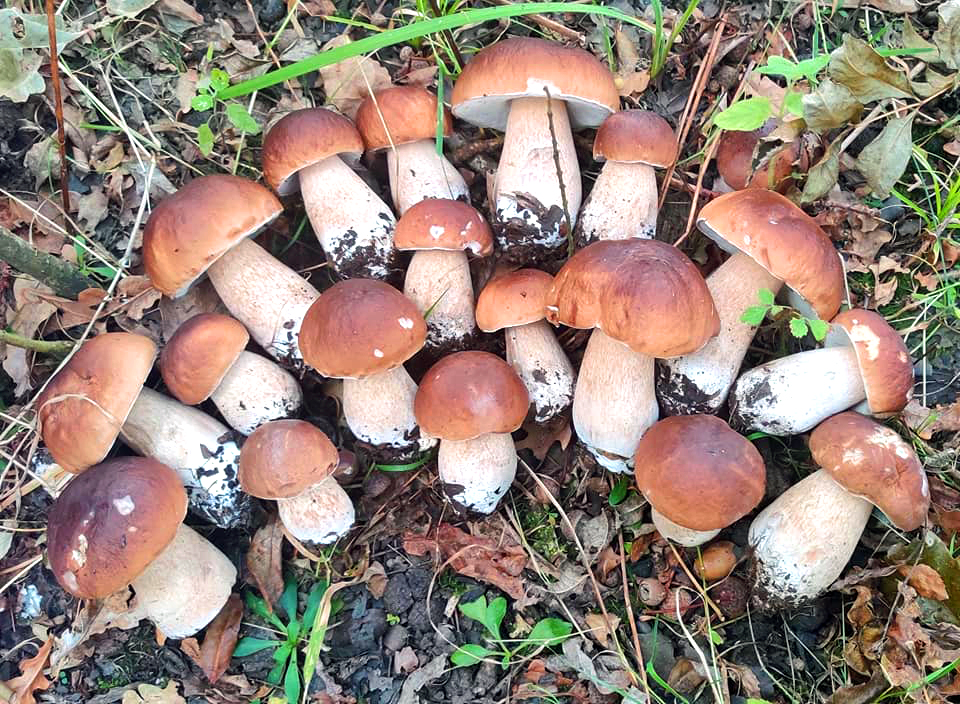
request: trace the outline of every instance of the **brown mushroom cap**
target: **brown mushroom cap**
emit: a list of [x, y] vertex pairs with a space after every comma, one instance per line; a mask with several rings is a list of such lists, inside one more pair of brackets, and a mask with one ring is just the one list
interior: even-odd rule
[[170, 393], [184, 404], [195, 405], [204, 401], [213, 393], [246, 346], [250, 336], [244, 326], [232, 317], [217, 313], [203, 313], [190, 318], [178, 328], [161, 352], [159, 364], [162, 377]]
[[323, 108], [308, 108], [289, 113], [274, 124], [264, 137], [262, 155], [264, 176], [268, 184], [280, 195], [287, 195], [300, 189], [297, 171], [339, 154], [350, 162], [358, 160], [363, 151], [363, 141], [358, 130], [348, 118]]
[[[772, 189], [781, 192], [786, 191], [793, 182], [791, 176], [794, 169], [794, 163], [800, 156], [800, 147], [797, 141], [782, 146], [763, 166], [754, 172], [753, 165], [754, 153], [761, 139], [767, 132], [766, 127], [752, 132], [734, 131], [725, 131], [718, 144], [716, 155], [716, 164], [721, 177], [733, 190], [742, 190], [748, 188]], [[771, 168], [773, 173], [771, 183]]]
[[478, 126], [505, 130], [510, 100], [525, 97], [546, 98], [548, 89], [551, 100], [565, 100], [571, 126], [575, 129], [599, 126], [607, 116], [619, 109], [619, 95], [611, 71], [590, 52], [535, 38], [511, 38], [496, 43], [480, 51], [467, 64], [454, 85], [451, 101], [454, 116]]
[[[367, 98], [361, 103], [356, 116], [357, 127], [368, 150], [378, 150], [426, 139], [434, 139], [436, 135], [438, 110], [438, 98], [418, 84], [394, 86], [377, 92]], [[448, 109], [444, 108], [443, 135], [451, 136], [453, 119]]]
[[666, 168], [677, 158], [677, 150], [676, 137], [668, 122], [654, 112], [639, 110], [625, 110], [611, 115], [604, 120], [595, 137], [593, 152], [594, 159], [628, 163], [639, 163], [658, 168]]
[[310, 423], [300, 420], [287, 419], [267, 422], [255, 430], [244, 443], [239, 459], [239, 479], [244, 492], [262, 499], [291, 498], [329, 477], [339, 465], [339, 454], [336, 448], [324, 433]]
[[488, 223], [475, 208], [461, 201], [446, 199], [429, 199], [418, 202], [408, 209], [397, 222], [394, 234], [394, 244], [398, 250], [432, 250], [469, 251], [478, 256], [487, 256], [493, 252], [493, 235]]
[[168, 466], [150, 458], [124, 457], [106, 461], [91, 468], [71, 481], [56, 500], [49, 513], [47, 537], [49, 560], [56, 579], [69, 593], [81, 598], [103, 598], [129, 584], [158, 556], [174, 537], [187, 509], [187, 495], [178, 475]]
[[111, 448], [152, 367], [157, 351], [153, 341], [142, 335], [119, 332], [102, 334], [87, 340], [50, 382], [38, 399], [37, 404], [44, 443], [58, 464], [69, 472], [78, 473], [103, 460]]
[[488, 433], [510, 433], [520, 427], [527, 413], [530, 403], [526, 387], [510, 365], [492, 353], [477, 351], [464, 351], [447, 356], [432, 366], [424, 375], [415, 398], [414, 412], [422, 433], [445, 440], [460, 441], [472, 439]]
[[476, 318], [479, 328], [485, 332], [494, 332], [504, 328], [518, 326], [536, 322], [546, 317], [546, 298], [554, 278], [548, 273], [534, 269], [521, 269], [495, 277], [488, 283], [478, 297], [476, 309]]
[[748, 440], [731, 429], [724, 421], [710, 415], [671, 416], [653, 425], [642, 437], [635, 453], [635, 470], [637, 485], [654, 508], [671, 521], [686, 528], [699, 531], [719, 530], [734, 523], [754, 509], [763, 497], [765, 489], [765, 466], [761, 455]]
[[831, 322], [831, 328], [826, 341], [827, 346], [851, 345], [856, 354], [866, 393], [868, 406], [872, 413], [887, 413], [901, 411], [911, 399], [914, 380], [912, 360], [900, 334], [888, 324], [883, 317], [874, 312], [862, 309], [853, 309], [839, 313]]
[[830, 321], [839, 309], [845, 289], [842, 263], [829, 238], [811, 217], [778, 192], [760, 189], [748, 189], [722, 195], [704, 206], [698, 217], [698, 227], [722, 248], [731, 253], [741, 252], [751, 257], [761, 266], [806, 300], [821, 319]]
[[625, 343], [638, 353], [661, 358], [678, 356], [696, 351], [720, 331], [719, 318], [706, 283], [696, 267], [679, 249], [655, 240], [633, 238], [624, 240], [604, 240], [593, 243], [582, 249], [566, 262], [556, 276], [546, 299], [547, 320], [580, 329], [598, 328], [611, 337]]
[[362, 378], [392, 369], [402, 364], [422, 348], [426, 335], [426, 324], [416, 305], [399, 291], [384, 282], [368, 279], [348, 279], [340, 282], [323, 292], [305, 314], [300, 333], [299, 344], [304, 361], [324, 376], [336, 378]]
[[216, 261], [240, 241], [251, 236], [278, 216], [283, 209], [279, 201], [268, 189], [257, 183], [234, 175], [216, 174], [196, 178], [160, 202], [154, 209], [143, 231], [143, 260], [146, 271], [154, 287], [171, 297], [183, 292]]
[[911, 447], [896, 432], [856, 412], [849, 411], [831, 417], [820, 424], [810, 436], [809, 445], [814, 461], [838, 483], [851, 493], [869, 501], [883, 511], [895, 526], [902, 530], [914, 530], [925, 523], [930, 501], [930, 493], [926, 475], [921, 463]]

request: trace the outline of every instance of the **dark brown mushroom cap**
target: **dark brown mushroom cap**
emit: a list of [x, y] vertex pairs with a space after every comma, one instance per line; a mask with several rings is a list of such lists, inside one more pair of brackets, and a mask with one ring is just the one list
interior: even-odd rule
[[671, 521], [686, 528], [699, 531], [719, 530], [735, 522], [753, 510], [765, 494], [765, 466], [761, 455], [747, 439], [729, 428], [724, 421], [710, 415], [670, 416], [653, 425], [642, 437], [635, 453], [635, 474], [638, 487], [653, 507]]
[[487, 256], [493, 252], [493, 235], [490, 227], [478, 210], [461, 201], [446, 199], [426, 199], [415, 204], [406, 211], [397, 222], [394, 234], [394, 245], [399, 250], [434, 250], [467, 251], [479, 256]]
[[546, 318], [546, 299], [554, 278], [548, 273], [534, 269], [521, 269], [494, 277], [489, 281], [478, 297], [476, 308], [476, 318], [479, 328], [485, 332], [494, 332], [505, 328], [533, 323]]
[[848, 411], [829, 418], [819, 425], [810, 436], [809, 445], [814, 461], [848, 491], [869, 501], [883, 511], [895, 526], [902, 530], [913, 530], [925, 524], [930, 501], [928, 481], [922, 465], [911, 446], [892, 430], [856, 412]]
[[179, 477], [173, 469], [153, 459], [137, 457], [124, 457], [106, 461], [91, 468], [71, 481], [56, 500], [49, 513], [47, 537], [49, 560], [55, 577], [63, 588], [78, 598], [105, 598], [130, 583], [158, 556], [174, 537], [186, 513], [187, 495]]
[[[393, 86], [377, 92], [367, 98], [361, 103], [356, 116], [357, 127], [368, 150], [378, 150], [426, 139], [434, 139], [436, 135], [438, 114], [438, 98], [418, 84]], [[443, 135], [451, 136], [453, 119], [449, 111], [444, 107]]]
[[268, 499], [292, 498], [332, 475], [339, 463], [339, 452], [326, 435], [312, 424], [301, 420], [285, 419], [267, 422], [256, 429], [244, 442], [239, 461], [239, 480], [244, 491], [257, 498]]
[[420, 384], [414, 403], [415, 416], [422, 432], [429, 436], [455, 441], [467, 440], [489, 433], [510, 433], [520, 427], [528, 411], [530, 402], [526, 387], [511, 366], [495, 355], [479, 351], [466, 351], [452, 354], [440, 360], [427, 371]]
[[639, 163], [658, 168], [666, 168], [676, 159], [677, 153], [676, 137], [668, 122], [654, 112], [639, 110], [626, 110], [612, 114], [606, 118], [600, 127], [595, 138], [593, 151], [594, 159], [630, 163]]
[[249, 333], [240, 322], [229, 316], [217, 313], [203, 313], [189, 319], [178, 328], [161, 352], [159, 364], [162, 377], [170, 393], [184, 404], [195, 405], [204, 401], [214, 392], [248, 343]]
[[694, 264], [678, 249], [660, 241], [632, 238], [624, 240], [604, 240], [592, 243], [571, 257], [557, 274], [546, 300], [547, 319], [551, 322], [582, 329], [598, 328], [611, 337], [626, 344], [638, 353], [661, 358], [678, 356], [696, 351], [720, 331], [719, 318], [710, 293], [703, 278]]
[[422, 348], [426, 335], [426, 325], [422, 315], [414, 303], [400, 292], [384, 282], [368, 279], [351, 279], [339, 282], [322, 293], [311, 306], [304, 317], [299, 338], [299, 346], [305, 362], [324, 376], [336, 378], [362, 378], [398, 367]]
[[151, 371], [157, 351], [153, 341], [142, 335], [120, 332], [102, 334], [87, 340], [48, 384], [38, 399], [37, 404], [43, 440], [51, 454], [60, 466], [72, 473], [81, 472], [103, 460], [109, 451]]

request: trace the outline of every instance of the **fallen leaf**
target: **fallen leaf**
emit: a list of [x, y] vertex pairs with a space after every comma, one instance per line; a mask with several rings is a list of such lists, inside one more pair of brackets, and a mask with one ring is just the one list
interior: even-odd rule
[[934, 62], [939, 59], [936, 46], [921, 36], [917, 31], [909, 18], [904, 18], [901, 36], [901, 41], [904, 47], [908, 49], [922, 49], [926, 51], [922, 56], [923, 60], [928, 63]]
[[616, 631], [620, 624], [620, 617], [614, 614], [608, 614], [609, 620], [609, 628], [607, 619], [600, 613], [589, 613], [584, 616], [584, 621], [590, 634], [604, 647], [607, 647], [608, 640], [611, 634]]
[[284, 588], [282, 572], [282, 547], [284, 538], [281, 524], [278, 516], [274, 515], [268, 523], [256, 531], [246, 556], [246, 564], [249, 572], [254, 582], [271, 609], [282, 593]]
[[32, 145], [27, 151], [24, 157], [24, 165], [35, 178], [35, 185], [38, 187], [43, 183], [51, 179], [52, 175], [59, 174], [59, 155], [55, 136], [48, 136]]
[[153, 5], [156, 4], [157, 0], [107, 0], [106, 6], [107, 10], [110, 14], [128, 17], [133, 17], [147, 9]]
[[[49, 49], [49, 39], [47, 17], [43, 14], [27, 14], [14, 7], [7, 7], [0, 10], [0, 49], [16, 48], [27, 49]], [[68, 27], [74, 27], [72, 22], [69, 26], [59, 13], [56, 17], [58, 49], [62, 49], [66, 44], [83, 35], [85, 31], [71, 31]]]
[[921, 596], [939, 601], [943, 601], [949, 598], [943, 578], [932, 568], [928, 565], [922, 564], [902, 565], [898, 570], [901, 575], [907, 578], [907, 582]]
[[843, 44], [832, 52], [828, 72], [831, 79], [847, 88], [860, 103], [868, 103], [887, 98], [910, 98], [912, 94], [908, 78], [905, 73], [889, 67], [881, 56], [865, 42], [850, 35], [845, 35]]
[[527, 434], [523, 439], [515, 443], [516, 450], [529, 449], [538, 460], [544, 460], [550, 449], [555, 443], [559, 443], [562, 451], [566, 449], [572, 437], [571, 424], [565, 416], [555, 422], [549, 423], [537, 423], [531, 420], [521, 426]]
[[950, 0], [939, 4], [938, 9], [939, 23], [938, 28], [933, 36], [933, 40], [939, 50], [939, 57], [947, 67], [955, 70], [960, 68], [960, 0]]
[[181, 641], [181, 648], [203, 671], [210, 683], [215, 683], [222, 676], [229, 666], [232, 655], [237, 642], [243, 613], [243, 603], [238, 594], [232, 594], [227, 602], [214, 620], [207, 626], [202, 646], [198, 646], [196, 638], [188, 638]]
[[876, 670], [868, 681], [864, 683], [844, 686], [838, 689], [827, 699], [825, 704], [867, 704], [875, 701], [876, 697], [887, 690], [889, 686], [884, 675], [881, 670]]
[[35, 656], [23, 660], [19, 663], [20, 675], [4, 683], [12, 692], [12, 704], [35, 704], [34, 691], [45, 691], [53, 685], [43, 674], [53, 643], [53, 638], [49, 637], [39, 649]]
[[5, 97], [17, 103], [25, 102], [32, 95], [44, 92], [45, 83], [38, 70], [43, 60], [39, 52], [17, 48], [0, 49], [0, 97]]
[[856, 160], [856, 168], [863, 174], [875, 195], [881, 198], [886, 198], [903, 174], [909, 162], [913, 147], [912, 130], [915, 112], [906, 117], [890, 119], [878, 137], [862, 149]]
[[[19, 277], [14, 281], [13, 288], [16, 310], [13, 319], [8, 325], [11, 331], [33, 340], [36, 333], [47, 319], [56, 312], [56, 307], [34, 295], [40, 292], [53, 293], [47, 286], [27, 277]], [[30, 369], [33, 353], [12, 345], [6, 345], [2, 366], [4, 370], [16, 384], [15, 395], [19, 396], [31, 389]]]
[[839, 141], [831, 145], [821, 159], [808, 170], [801, 198], [802, 203], [809, 203], [817, 200], [827, 195], [835, 186], [839, 176], [840, 162]]
[[128, 586], [100, 600], [85, 600], [79, 613], [69, 628], [58, 637], [51, 655], [51, 673], [79, 665], [89, 654], [88, 649], [82, 647], [91, 636], [103, 633], [112, 628], [127, 630], [137, 627], [145, 614], [136, 597]]
[[134, 275], [122, 278], [118, 283], [116, 289], [121, 298], [121, 305], [126, 316], [135, 320], [140, 320], [148, 310], [152, 308], [160, 299], [162, 294], [154, 288], [149, 278], [142, 275]]
[[916, 0], [866, 0], [866, 4], [876, 8], [882, 11], [900, 14], [910, 13], [914, 13], [919, 10]]
[[180, 74], [176, 82], [175, 93], [179, 106], [179, 113], [185, 113], [190, 111], [192, 99], [196, 94], [196, 88], [198, 80], [198, 74], [196, 69], [191, 68]]
[[373, 561], [368, 567], [366, 573], [366, 585], [372, 596], [377, 599], [381, 599], [385, 592], [388, 580], [385, 569], [379, 561]]
[[160, 687], [146, 683], [137, 685], [136, 690], [129, 690], [123, 693], [122, 704], [186, 704], [186, 700], [179, 694], [177, 682], [170, 680], [165, 688], [161, 689]]
[[866, 262], [870, 262], [874, 260], [880, 248], [885, 244], [892, 240], [892, 235], [888, 230], [878, 228], [866, 231], [855, 229], [851, 231], [851, 238], [844, 250]]
[[620, 96], [627, 97], [639, 94], [644, 92], [648, 86], [650, 81], [650, 76], [648, 71], [633, 71], [635, 72], [621, 73], [615, 77], [615, 84], [618, 90]]
[[77, 216], [85, 225], [85, 232], [93, 232], [96, 227], [107, 215], [108, 199], [101, 186], [93, 186], [89, 193], [82, 195], [77, 201]]
[[815, 91], [803, 96], [802, 101], [804, 109], [804, 121], [810, 130], [820, 133], [855, 122], [862, 112], [863, 106], [847, 87], [828, 78], [821, 82]]
[[[353, 120], [360, 104], [368, 95], [391, 85], [391, 78], [386, 69], [375, 60], [367, 56], [349, 58], [319, 69], [327, 104], [333, 105], [342, 113]], [[321, 48], [324, 52], [351, 43], [349, 37], [343, 33], [328, 42]]]

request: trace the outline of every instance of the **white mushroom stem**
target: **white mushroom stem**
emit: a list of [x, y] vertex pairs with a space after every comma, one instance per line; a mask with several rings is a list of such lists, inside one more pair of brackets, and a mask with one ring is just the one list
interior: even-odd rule
[[176, 470], [187, 490], [191, 509], [221, 527], [230, 528], [241, 524], [247, 519], [249, 510], [249, 497], [240, 489], [237, 473], [240, 450], [233, 438], [232, 432], [221, 423], [198, 409], [183, 404], [148, 388], [144, 387], [121, 428], [122, 439], [140, 455], [153, 458]]
[[447, 494], [455, 503], [471, 511], [486, 514], [492, 513], [513, 482], [516, 473], [517, 455], [512, 435], [506, 433], [490, 433], [465, 441], [441, 440], [438, 455], [438, 473]]
[[306, 211], [317, 238], [336, 272], [344, 277], [387, 278], [395, 258], [394, 241], [395, 218], [388, 205], [338, 156], [333, 156], [299, 171], [300, 187]]
[[242, 434], [248, 435], [265, 422], [293, 416], [302, 405], [302, 392], [295, 377], [272, 360], [244, 350], [227, 372], [210, 397], [229, 425]]
[[411, 453], [427, 449], [436, 443], [436, 439], [423, 436], [419, 433], [414, 411], [414, 400], [418, 387], [402, 365], [390, 370], [361, 379], [344, 379], [342, 393], [343, 410], [347, 424], [356, 437], [362, 441], [379, 447], [392, 448]]
[[829, 417], [854, 406], [865, 399], [866, 395], [856, 355], [852, 347], [845, 346], [805, 351], [766, 363], [743, 373], [737, 380], [731, 392], [731, 423], [742, 428], [783, 436], [799, 434], [810, 430]]
[[719, 534], [720, 530], [700, 531], [684, 527], [672, 521], [651, 506], [651, 517], [654, 525], [663, 537], [685, 547], [694, 547], [704, 544]]
[[533, 406], [536, 422], [540, 423], [549, 421], [562, 413], [569, 407], [572, 400], [576, 375], [572, 365], [558, 342], [550, 325], [544, 319], [536, 322], [505, 329], [506, 358], [525, 384]]
[[658, 191], [654, 168], [646, 164], [606, 161], [589, 195], [579, 218], [579, 226], [584, 244], [604, 239], [619, 240], [634, 238], [654, 238], [656, 231], [658, 208]]
[[305, 313], [319, 295], [318, 291], [298, 274], [251, 240], [244, 240], [236, 245], [226, 254], [209, 267], [207, 274], [230, 313], [246, 327], [256, 342], [275, 359], [296, 366], [303, 365], [298, 345], [299, 331]]
[[691, 354], [660, 362], [669, 372], [669, 378], [658, 390], [668, 413], [680, 415], [702, 413], [713, 414], [722, 406], [736, 378], [757, 328], [740, 320], [745, 310], [756, 303], [758, 291], [767, 289], [776, 294], [784, 284], [746, 254], [734, 254], [706, 279], [720, 319], [720, 332], [698, 351]]
[[573, 408], [573, 421], [577, 434], [601, 465], [614, 472], [628, 472], [633, 463], [633, 455], [644, 432], [658, 420], [659, 412], [654, 387], [654, 358], [637, 353], [598, 329], [592, 333], [583, 357], [574, 393]]
[[300, 541], [324, 545], [332, 543], [348, 533], [355, 520], [355, 509], [348, 495], [332, 476], [291, 498], [278, 499], [278, 511], [282, 522], [293, 537]]
[[387, 163], [392, 199], [397, 212], [401, 215], [414, 205], [424, 200], [435, 199], [466, 200], [469, 193], [467, 185], [459, 172], [446, 158], [443, 154], [437, 152], [434, 140], [420, 140], [387, 148]]
[[818, 470], [790, 488], [776, 499], [755, 518], [749, 529], [749, 542], [754, 551], [757, 599], [763, 604], [773, 607], [795, 606], [822, 593], [839, 577], [854, 551], [872, 511], [871, 503], [850, 493], [836, 482], [823, 470]]
[[455, 349], [476, 330], [475, 299], [467, 256], [461, 251], [423, 250], [414, 253], [405, 276], [404, 294], [413, 301], [425, 316], [428, 330], [426, 345], [431, 348]]
[[195, 634], [213, 620], [228, 600], [237, 576], [236, 568], [224, 554], [211, 543], [188, 526], [181, 525], [172, 541], [131, 584], [136, 593], [138, 613], [153, 622], [166, 637], [177, 639]]

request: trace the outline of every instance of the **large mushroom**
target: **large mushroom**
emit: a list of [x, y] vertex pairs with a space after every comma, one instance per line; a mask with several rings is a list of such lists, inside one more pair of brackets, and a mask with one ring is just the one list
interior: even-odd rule
[[47, 542], [50, 565], [57, 580], [66, 591], [82, 599], [103, 599], [129, 586], [135, 591], [134, 615], [151, 620], [165, 636], [180, 639], [194, 634], [213, 620], [229, 598], [237, 574], [235, 566], [216, 547], [182, 522], [188, 500], [175, 472], [164, 464], [148, 458], [124, 457], [102, 462], [72, 480], [56, 500], [48, 516]]
[[[369, 96], [361, 103], [356, 116], [356, 124], [367, 150], [375, 152], [386, 151], [388, 175], [394, 207], [401, 216], [414, 205], [427, 199], [469, 200], [469, 191], [462, 176], [437, 148], [436, 139], [439, 113], [437, 97], [418, 84], [386, 88]], [[449, 111], [443, 108], [443, 137], [452, 135], [452, 118]]]
[[160, 202], [153, 211], [143, 232], [143, 258], [146, 271], [154, 287], [170, 297], [180, 296], [206, 272], [231, 314], [245, 326], [259, 345], [277, 360], [297, 367], [300, 361], [297, 345], [299, 326], [305, 312], [317, 295], [317, 290], [295, 272], [249, 239], [281, 213], [282, 205], [270, 191], [257, 183], [232, 175], [216, 174], [196, 178]]
[[480, 329], [488, 333], [504, 330], [506, 358], [524, 382], [530, 397], [536, 423], [546, 423], [559, 416], [569, 408], [573, 395], [576, 373], [550, 326], [546, 321], [546, 298], [553, 281], [552, 275], [534, 269], [522, 269], [495, 277], [485, 286], [478, 299], [476, 314]]
[[569, 259], [557, 275], [546, 299], [547, 319], [552, 323], [593, 330], [582, 360], [573, 399], [573, 423], [578, 435], [600, 464], [613, 471], [627, 472], [642, 434], [658, 419], [659, 412], [654, 387], [654, 359], [687, 354], [701, 348], [719, 330], [719, 319], [708, 289], [696, 266], [678, 249], [659, 241], [634, 238], [625, 240], [602, 240], [586, 246]]
[[691, 415], [666, 418], [653, 425], [639, 442], [635, 455], [635, 474], [638, 487], [650, 504], [653, 522], [662, 536], [687, 547], [701, 545], [716, 536], [721, 530], [742, 518], [755, 508], [763, 497], [765, 488], [765, 466], [761, 455], [747, 439], [729, 428], [724, 421], [710, 415]]
[[568, 244], [567, 217], [573, 223], [581, 206], [582, 187], [572, 131], [600, 125], [606, 117], [619, 109], [619, 96], [611, 71], [594, 56], [586, 51], [535, 38], [511, 38], [497, 43], [477, 53], [465, 67], [455, 83], [451, 101], [453, 115], [472, 124], [504, 131], [503, 149], [494, 182], [492, 210], [500, 249], [511, 259], [524, 261], [549, 258]]
[[809, 443], [814, 462], [821, 468], [787, 490], [762, 511], [750, 525], [749, 542], [753, 549], [756, 582], [755, 597], [761, 605], [774, 608], [793, 607], [817, 596], [838, 578], [854, 551], [874, 506], [878, 507], [897, 528], [908, 532], [925, 524], [931, 498], [925, 472], [913, 449], [897, 433], [855, 412], [845, 412], [825, 420], [811, 434]]
[[363, 141], [354, 124], [347, 118], [322, 108], [310, 108], [289, 113], [272, 126], [264, 138], [262, 153], [263, 169], [266, 181], [281, 197], [300, 190], [308, 217], [315, 233], [335, 272], [343, 277], [390, 278], [395, 267], [397, 255], [393, 245], [395, 218], [389, 207], [354, 171], [349, 164], [355, 164], [363, 150]]
[[658, 395], [667, 414], [715, 413], [724, 403], [756, 331], [756, 326], [740, 321], [744, 311], [758, 302], [758, 291], [766, 289], [776, 294], [784, 284], [801, 297], [817, 316], [828, 321], [838, 312], [844, 292], [844, 275], [841, 261], [829, 238], [809, 216], [780, 194], [766, 190], [750, 189], [720, 196], [703, 208], [698, 219], [700, 229], [732, 256], [707, 278], [707, 285], [717, 306], [721, 324], [721, 333], [695, 353], [661, 363], [658, 373]]
[[415, 402], [415, 413], [424, 433], [440, 438], [438, 457], [438, 472], [447, 494], [456, 505], [467, 510], [485, 514], [491, 514], [512, 483], [516, 472], [517, 454], [511, 433], [520, 427], [529, 407], [529, 397], [522, 381], [508, 364], [494, 354], [478, 351], [464, 351], [447, 356], [432, 366], [423, 377]]
[[912, 397], [913, 365], [902, 337], [877, 313], [861, 309], [851, 309], [836, 316], [831, 323], [824, 348], [805, 351], [768, 362], [743, 373], [737, 380], [730, 394], [730, 423], [741, 428], [761, 431], [774, 435], [792, 435], [808, 431], [830, 416], [867, 401], [864, 411], [877, 415], [896, 413], [903, 409]]

